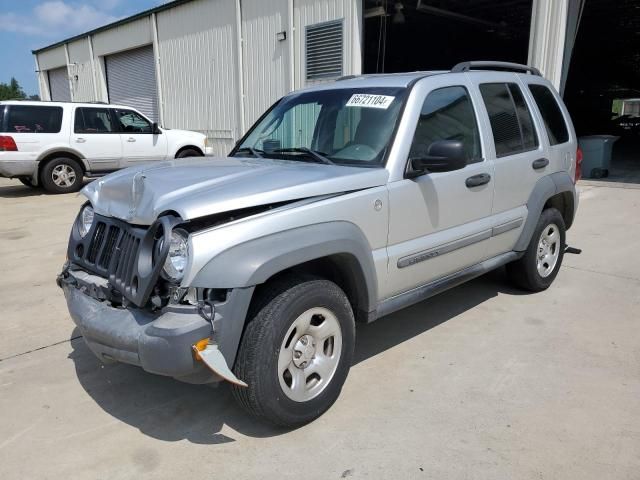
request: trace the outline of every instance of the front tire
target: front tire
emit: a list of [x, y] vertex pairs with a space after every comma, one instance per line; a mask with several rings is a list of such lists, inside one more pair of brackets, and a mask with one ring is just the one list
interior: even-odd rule
[[534, 292], [545, 290], [551, 285], [557, 275], [562, 263], [566, 241], [566, 229], [563, 217], [556, 208], [548, 208], [542, 212], [527, 249], [522, 258], [507, 265], [507, 272], [512, 282], [520, 288]]
[[175, 158], [199, 157], [204, 156], [199, 151], [194, 149], [189, 148], [184, 150], [183, 150], [178, 153]]
[[310, 422], [323, 414], [337, 400], [352, 363], [355, 338], [355, 326], [352, 308], [344, 292], [335, 284], [326, 280], [307, 277], [291, 277], [268, 287], [257, 300], [242, 339], [234, 370], [235, 375], [249, 384], [247, 388], [232, 386], [233, 395], [242, 407], [250, 413], [277, 425], [288, 427], [296, 427]]
[[46, 191], [53, 193], [71, 193], [80, 190], [83, 180], [83, 172], [81, 167], [75, 159], [64, 157], [58, 157], [48, 162], [43, 168], [41, 174], [41, 182]]

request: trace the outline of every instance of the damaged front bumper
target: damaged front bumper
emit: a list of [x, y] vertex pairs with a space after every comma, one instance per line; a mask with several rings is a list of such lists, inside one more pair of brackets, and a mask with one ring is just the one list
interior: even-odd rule
[[[101, 285], [94, 285], [93, 290], [86, 287], [92, 284], [85, 279], [79, 280], [66, 269], [57, 279], [58, 285], [63, 289], [70, 315], [80, 331], [87, 345], [98, 358], [106, 362], [116, 361], [138, 366], [151, 373], [172, 377], [190, 383], [211, 383], [225, 379], [241, 385], [245, 384], [233, 375], [230, 369], [238, 346], [233, 347], [233, 338], [229, 338], [234, 331], [227, 328], [227, 341], [220, 345], [224, 312], [235, 312], [226, 301], [214, 313], [213, 320], [207, 319], [200, 314], [196, 305], [168, 305], [157, 313], [138, 308], [115, 307], [100, 298]], [[211, 339], [205, 349], [199, 352], [194, 350], [194, 346], [205, 337]], [[234, 319], [226, 317], [226, 324]]]

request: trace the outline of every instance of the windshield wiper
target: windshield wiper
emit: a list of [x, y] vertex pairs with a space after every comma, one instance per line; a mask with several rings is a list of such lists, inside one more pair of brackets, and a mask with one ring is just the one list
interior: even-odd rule
[[291, 148], [282, 148], [273, 150], [274, 153], [281, 153], [294, 152], [305, 153], [320, 162], [325, 164], [332, 165], [337, 165], [323, 154], [323, 153], [312, 150], [306, 147], [293, 147]]
[[234, 155], [238, 153], [245, 153], [247, 152], [258, 158], [264, 158], [262, 154], [266, 153], [262, 150], [253, 148], [254, 147], [242, 147], [237, 150], [236, 151]]

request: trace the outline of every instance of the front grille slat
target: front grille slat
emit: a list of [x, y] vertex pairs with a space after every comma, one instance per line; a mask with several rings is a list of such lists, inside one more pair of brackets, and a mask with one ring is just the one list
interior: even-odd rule
[[106, 242], [99, 259], [98, 266], [105, 270], [109, 269], [110, 262], [114, 252], [116, 244], [120, 231], [121, 230], [117, 227], [113, 225], [109, 227]]
[[87, 261], [90, 263], [95, 264], [97, 256], [103, 245], [104, 239], [104, 234], [106, 226], [104, 223], [100, 222], [96, 226], [93, 237], [91, 241], [89, 249], [87, 255]]

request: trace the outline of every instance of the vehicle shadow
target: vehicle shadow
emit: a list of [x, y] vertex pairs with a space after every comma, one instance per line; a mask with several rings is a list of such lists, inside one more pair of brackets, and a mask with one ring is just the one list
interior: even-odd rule
[[[229, 427], [231, 436], [233, 431], [255, 438], [265, 438], [283, 434], [289, 430], [268, 425], [249, 416], [237, 406], [233, 399], [228, 384], [224, 383], [215, 388], [199, 385], [185, 384], [169, 378], [149, 374], [136, 367], [122, 364], [105, 365], [93, 355], [80, 337], [70, 341], [74, 351], [68, 357], [73, 361], [81, 386], [105, 412], [137, 429], [144, 434], [163, 441], [177, 441], [185, 439], [196, 444], [218, 444], [232, 442], [236, 439], [222, 433], [223, 427]], [[358, 325], [354, 364], [362, 362], [429, 330], [494, 297], [499, 293], [524, 294], [507, 286], [503, 271], [498, 270], [433, 298], [369, 324]], [[78, 336], [79, 332], [75, 330], [72, 337]]]
[[[16, 179], [14, 184], [4, 185], [0, 185], [0, 198], [19, 198], [43, 196], [57, 195], [47, 192], [44, 188], [38, 187], [29, 187], [24, 185], [17, 180]], [[90, 183], [94, 179], [86, 179], [83, 183], [83, 187]], [[65, 195], [76, 195], [76, 192], [68, 194], [62, 194]]]

